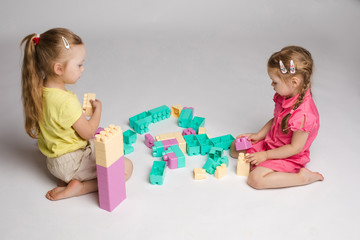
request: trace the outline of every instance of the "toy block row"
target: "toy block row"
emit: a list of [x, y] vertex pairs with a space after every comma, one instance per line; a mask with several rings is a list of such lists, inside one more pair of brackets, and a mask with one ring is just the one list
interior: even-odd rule
[[157, 184], [158, 185], [162, 185], [164, 180], [165, 174], [166, 162], [162, 161], [154, 161], [153, 164], [150, 174], [150, 183], [153, 185]]
[[230, 134], [222, 136], [213, 138], [210, 139], [213, 145], [213, 146], [221, 148], [224, 150], [229, 150], [231, 145], [231, 143], [236, 139]]
[[252, 144], [250, 140], [249, 141], [247, 137], [241, 137], [243, 138], [239, 138], [235, 139], [235, 147], [237, 151], [244, 150], [248, 149], [252, 147]]
[[129, 124], [131, 128], [135, 130], [135, 132], [140, 133], [138, 134], [143, 134], [149, 131], [148, 127], [151, 123], [155, 123], [166, 119], [170, 117], [171, 109], [164, 105], [163, 106], [155, 108], [151, 110], [143, 112], [130, 118], [129, 119]]
[[174, 133], [168, 133], [157, 135], [155, 138], [156, 141], [159, 141], [171, 139], [175, 138], [177, 141], [180, 148], [183, 153], [186, 153], [186, 145], [187, 145], [185, 140], [181, 133], [182, 132], [176, 132]]
[[104, 167], [108, 167], [114, 163], [117, 160], [124, 155], [123, 133], [121, 127], [111, 124], [106, 128], [98, 134], [95, 135], [94, 144], [95, 148], [96, 164]]
[[152, 155], [155, 157], [161, 157], [164, 151], [168, 149], [169, 147], [174, 145], [178, 145], [178, 141], [174, 138], [175, 139], [170, 139], [159, 141], [154, 142], [154, 146], [152, 148], [153, 151]]
[[223, 156], [223, 149], [221, 148], [214, 147], [210, 149], [209, 156], [206, 162], [203, 167], [209, 174], [214, 174], [215, 171], [217, 166], [219, 166], [224, 163], [228, 166], [229, 161], [227, 156]]
[[97, 170], [98, 191], [99, 197], [100, 208], [101, 208], [110, 212], [114, 210], [126, 197], [125, 179], [125, 175], [124, 156], [122, 156], [109, 167], [105, 167], [98, 165], [96, 166]]
[[91, 117], [93, 115], [93, 111], [92, 104], [91, 105], [90, 100], [95, 100], [96, 98], [96, 94], [94, 93], [85, 93], [83, 99], [83, 103], [82, 108], [85, 115]]
[[178, 145], [169, 146], [167, 150], [163, 152], [163, 160], [166, 161], [166, 165], [171, 169], [173, 169], [185, 167], [185, 156], [181, 150], [180, 149]]

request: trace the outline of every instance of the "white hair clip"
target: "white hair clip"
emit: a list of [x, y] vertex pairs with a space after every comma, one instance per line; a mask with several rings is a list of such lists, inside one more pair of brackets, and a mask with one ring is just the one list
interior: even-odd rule
[[290, 73], [293, 74], [295, 73], [295, 68], [293, 60], [291, 60], [290, 63]]
[[66, 38], [62, 36], [62, 39], [66, 49], [69, 49], [70, 47], [70, 46]]
[[287, 71], [282, 61], [280, 59], [279, 63], [281, 72], [284, 74], [288, 72]]

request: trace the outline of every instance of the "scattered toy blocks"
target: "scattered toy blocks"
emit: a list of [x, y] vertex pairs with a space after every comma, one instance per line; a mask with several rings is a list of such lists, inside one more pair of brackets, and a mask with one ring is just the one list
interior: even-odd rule
[[195, 135], [185, 135], [183, 136], [186, 142], [187, 146], [187, 152], [189, 156], [194, 155], [199, 155], [200, 153], [200, 144], [198, 140]]
[[152, 149], [152, 148], [154, 145], [155, 140], [154, 139], [152, 135], [150, 134], [146, 134], [145, 137], [145, 144], [148, 148]]
[[215, 174], [215, 178], [219, 179], [225, 177], [223, 176], [227, 176], [227, 168], [225, 163], [221, 164], [221, 165], [216, 167]]
[[206, 170], [202, 168], [194, 168], [193, 171], [193, 175], [195, 180], [199, 180], [206, 179]]
[[189, 128], [190, 126], [190, 124], [193, 118], [193, 110], [189, 108], [183, 108], [179, 117], [179, 127], [185, 128]]
[[125, 144], [132, 144], [136, 142], [137, 138], [137, 134], [133, 131], [129, 129], [130, 130], [125, 131], [123, 134], [123, 140]]
[[182, 133], [183, 137], [185, 135], [196, 135], [196, 131], [191, 128], [186, 128], [188, 129], [184, 129]]
[[200, 127], [204, 127], [205, 123], [205, 118], [201, 117], [199, 117], [195, 116], [191, 122], [190, 124], [190, 128], [194, 129], [197, 133], [199, 128]]
[[171, 139], [163, 140], [161, 142], [163, 143], [164, 149], [165, 150], [169, 149], [167, 148], [173, 145], [178, 145], [178, 140], [177, 142], [176, 138]]
[[237, 151], [244, 150], [248, 149], [252, 147], [252, 144], [250, 140], [249, 141], [247, 137], [241, 137], [243, 138], [239, 138], [235, 139], [235, 147]]
[[231, 143], [236, 139], [230, 134], [219, 137], [213, 138], [210, 139], [212, 143], [215, 147], [219, 147], [225, 150], [229, 150], [231, 145]]
[[171, 112], [170, 108], [165, 105], [158, 107], [148, 111], [151, 114], [152, 118], [152, 123], [155, 123], [164, 120], [168, 118], [170, 118], [170, 114]]
[[83, 99], [83, 106], [82, 106], [84, 114], [87, 116], [91, 117], [93, 115], [93, 111], [92, 104], [91, 105], [90, 100], [95, 100], [96, 98], [96, 94], [94, 93], [85, 93]]
[[186, 153], [186, 142], [184, 138], [181, 133], [182, 132], [176, 132], [174, 133], [167, 133], [159, 135], [155, 137], [156, 141], [157, 141], [167, 140], [175, 137], [178, 142], [178, 144], [180, 148], [183, 153]]
[[158, 185], [162, 185], [164, 180], [165, 175], [165, 171], [166, 163], [165, 161], [154, 161], [153, 164], [150, 174], [150, 183], [153, 185], [157, 184]]
[[178, 118], [179, 118], [180, 115], [183, 108], [181, 108], [183, 107], [179, 104], [172, 106], [171, 111], [171, 116]]
[[245, 154], [243, 153], [239, 153], [237, 164], [237, 176], [248, 176], [250, 171], [250, 163], [247, 163], [245, 158]]

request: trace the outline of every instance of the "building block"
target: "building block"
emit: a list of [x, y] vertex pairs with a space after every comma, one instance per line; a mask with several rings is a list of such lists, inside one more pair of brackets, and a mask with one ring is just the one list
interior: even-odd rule
[[183, 153], [186, 153], [186, 142], [181, 133], [182, 132], [177, 132], [173, 133], [167, 133], [159, 135], [155, 137], [156, 141], [169, 140], [167, 139], [175, 138], [178, 142], [178, 144], [180, 148]]
[[185, 128], [189, 128], [190, 126], [190, 124], [193, 118], [193, 110], [189, 108], [183, 108], [179, 117], [178, 124], [179, 122], [179, 127]]
[[248, 176], [250, 171], [250, 163], [247, 163], [245, 158], [245, 154], [243, 153], [239, 153], [237, 164], [237, 176]]
[[151, 114], [152, 118], [152, 123], [155, 123], [164, 120], [168, 118], [170, 118], [171, 111], [170, 108], [165, 105], [158, 107], [148, 111]]
[[165, 150], [169, 149], [167, 148], [173, 145], [178, 145], [178, 140], [177, 142], [176, 138], [171, 139], [163, 140], [161, 142], [163, 143], [164, 149]]
[[177, 164], [178, 166], [176, 167], [180, 168], [185, 167], [186, 163], [185, 165], [185, 156], [184, 154], [178, 145], [175, 145], [171, 146], [167, 149], [174, 152], [177, 158]]
[[124, 144], [124, 155], [127, 155], [133, 152], [134, 152], [134, 147], [133, 147], [129, 144]]
[[196, 135], [196, 131], [191, 128], [186, 128], [188, 129], [184, 129], [182, 133], [183, 137], [185, 135]]
[[205, 118], [201, 117], [195, 116], [191, 122], [190, 124], [190, 128], [194, 129], [197, 133], [199, 128], [200, 127], [204, 127], [205, 123]]
[[95, 135], [94, 144], [95, 148], [96, 164], [104, 167], [108, 167], [111, 165], [122, 156], [124, 155], [123, 133], [120, 126], [116, 126], [111, 124], [105, 130], [100, 132], [99, 134]]
[[129, 124], [131, 128], [135, 130], [138, 134], [143, 134], [149, 131], [148, 127], [149, 125], [152, 121], [152, 115], [148, 112], [144, 111], [146, 112], [143, 112], [130, 118], [129, 119]]
[[195, 111], [194, 113], [194, 108], [192, 107], [183, 107], [183, 109], [191, 109], [194, 116]]
[[215, 171], [217, 166], [220, 166], [222, 164], [226, 164], [227, 167], [229, 163], [228, 158], [227, 156], [223, 156], [219, 158], [215, 159], [217, 160], [213, 159], [209, 154], [209, 157], [205, 163], [203, 167], [209, 174], [214, 174]]
[[202, 127], [199, 127], [198, 132], [198, 134], [205, 134], [207, 132], [206, 128]]
[[199, 180], [206, 179], [206, 170], [202, 168], [194, 168], [193, 171], [193, 175], [195, 180]]
[[179, 118], [180, 115], [183, 108], [181, 108], [183, 107], [179, 104], [172, 106], [171, 111], [171, 116], [178, 118]]
[[223, 149], [218, 147], [212, 147], [209, 152], [208, 154], [210, 159], [211, 158], [214, 159], [216, 161], [220, 158], [224, 157], [223, 156]]
[[93, 115], [93, 111], [92, 104], [91, 105], [90, 100], [95, 100], [96, 98], [96, 94], [94, 93], [85, 93], [83, 99], [83, 103], [82, 108], [85, 115], [91, 117]]
[[243, 138], [239, 138], [235, 139], [235, 146], [237, 151], [244, 150], [248, 149], [252, 147], [252, 144], [250, 140], [249, 141], [247, 137], [241, 137]]
[[165, 151], [165, 149], [163, 143], [160, 141], [156, 141], [155, 143], [154, 141], [154, 146], [152, 147], [153, 153], [152, 153], [154, 157], [161, 157], [163, 152]]
[[110, 212], [114, 210], [114, 208], [118, 206], [126, 197], [125, 179], [125, 175], [124, 156], [122, 156], [109, 167], [105, 167], [98, 165], [96, 166], [97, 170], [97, 174], [98, 188], [100, 208], [101, 208]]
[[175, 153], [171, 151], [169, 151], [169, 152], [163, 155], [163, 160], [166, 161], [167, 165], [170, 169], [174, 169], [178, 168], [178, 164], [177, 157]]
[[128, 130], [124, 132], [123, 133], [123, 140], [125, 144], [132, 144], [136, 142], [137, 138], [137, 134], [133, 131], [129, 129], [130, 130]]
[[148, 148], [152, 149], [152, 148], [154, 145], [155, 140], [154, 139], [152, 135], [150, 134], [146, 134], [145, 137], [145, 144]]
[[164, 180], [165, 174], [166, 162], [164, 161], [154, 161], [153, 164], [150, 174], [150, 183], [153, 185], [157, 184], [158, 185], [162, 185]]
[[186, 142], [187, 146], [187, 152], [189, 156], [195, 155], [199, 155], [200, 153], [200, 144], [195, 135], [185, 135], [183, 136]]
[[227, 176], [227, 169], [226, 164], [222, 163], [224, 164], [220, 164], [222, 165], [216, 167], [215, 174], [215, 178], [219, 179], [225, 177], [223, 176]]
[[215, 147], [219, 147], [224, 149], [225, 150], [229, 150], [231, 145], [231, 143], [236, 139], [230, 134], [219, 137], [213, 138], [210, 139], [212, 143]]
[[196, 137], [200, 145], [200, 153], [201, 155], [205, 155], [209, 153], [210, 151], [210, 150], [213, 146], [207, 134], [199, 134], [201, 135], [196, 135]]

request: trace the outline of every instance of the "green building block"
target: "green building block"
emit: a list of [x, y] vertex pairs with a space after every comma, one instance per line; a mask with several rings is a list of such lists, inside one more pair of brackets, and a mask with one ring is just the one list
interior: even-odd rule
[[164, 120], [168, 118], [170, 118], [171, 111], [170, 108], [165, 105], [158, 107], [148, 111], [151, 114], [152, 118], [152, 123], [155, 123]]
[[193, 117], [193, 110], [191, 109], [183, 109], [181, 112], [180, 116], [179, 117], [179, 127], [185, 128], [189, 128], [190, 125]]
[[225, 150], [229, 150], [231, 145], [231, 143], [236, 139], [230, 134], [219, 137], [213, 138], [210, 139], [213, 145], [213, 146], [221, 148]]
[[193, 155], [199, 155], [200, 153], [200, 144], [198, 140], [195, 135], [185, 135], [183, 136], [186, 142], [187, 146], [186, 145], [188, 155], [190, 156]]
[[223, 149], [218, 147], [212, 147], [209, 152], [208, 155], [210, 156], [208, 157], [216, 161], [220, 158], [224, 157], [223, 156]]
[[199, 127], [204, 127], [205, 125], [205, 118], [201, 117], [199, 117], [195, 116], [191, 122], [190, 124], [190, 128], [191, 128], [197, 132], [198, 132]]
[[196, 135], [196, 137], [200, 145], [200, 153], [201, 155], [205, 155], [209, 153], [210, 150], [213, 146], [207, 134], [198, 134], [200, 135]]
[[152, 147], [153, 153], [152, 153], [154, 157], [161, 157], [164, 151], [165, 151], [163, 143], [160, 141], [156, 141], [155, 143], [154, 141], [154, 146]]
[[137, 134], [133, 131], [129, 129], [130, 130], [128, 130], [124, 132], [123, 133], [123, 140], [125, 144], [132, 144], [136, 142], [137, 138]]
[[133, 152], [134, 151], [134, 147], [133, 147], [129, 144], [125, 144], [124, 142], [124, 155], [127, 155]]
[[150, 174], [150, 183], [154, 185], [156, 184], [158, 185], [162, 185], [164, 180], [165, 175], [165, 171], [166, 163], [165, 161], [154, 161], [153, 164]]
[[228, 158], [227, 156], [222, 156], [224, 157], [219, 158], [216, 160], [215, 160], [210, 157], [207, 160], [203, 167], [209, 174], [214, 174], [215, 171], [217, 166], [219, 166], [224, 163], [228, 166], [229, 163]]
[[150, 113], [145, 111], [146, 112], [143, 112], [130, 118], [129, 119], [129, 124], [131, 128], [135, 130], [135, 132], [140, 133], [138, 134], [143, 134], [149, 131], [148, 127], [149, 125], [152, 121], [152, 117]]

